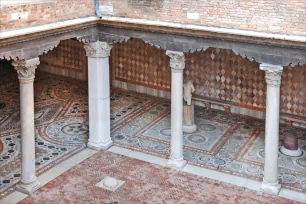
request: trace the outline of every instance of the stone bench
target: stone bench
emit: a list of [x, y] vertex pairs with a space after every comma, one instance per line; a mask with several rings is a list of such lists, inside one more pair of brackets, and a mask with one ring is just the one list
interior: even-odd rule
[[196, 101], [200, 101], [204, 103], [206, 108], [209, 109], [210, 109], [212, 104], [217, 105], [224, 107], [225, 112], [227, 113], [231, 113], [231, 106], [234, 104], [231, 102], [222, 100], [208, 97], [202, 96], [195, 94], [194, 94], [192, 98], [192, 99]]

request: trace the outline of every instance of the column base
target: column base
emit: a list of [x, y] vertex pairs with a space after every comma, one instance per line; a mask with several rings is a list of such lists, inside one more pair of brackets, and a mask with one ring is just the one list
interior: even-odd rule
[[110, 148], [113, 144], [113, 142], [111, 139], [105, 142], [102, 142], [98, 143], [90, 141], [87, 143], [87, 147], [91, 149], [99, 151], [100, 150], [106, 150]]
[[287, 149], [283, 146], [281, 146], [280, 151], [282, 153], [288, 156], [294, 157], [298, 157], [302, 155], [302, 153], [303, 153], [301, 149], [299, 148], [296, 150], [291, 150]]
[[41, 186], [40, 182], [36, 179], [34, 182], [28, 183], [21, 181], [21, 183], [16, 186], [15, 189], [16, 190], [25, 194], [29, 195], [31, 194], [40, 188]]
[[275, 183], [269, 183], [267, 182], [263, 179], [261, 186], [260, 191], [271, 194], [276, 195], [278, 195], [281, 188], [281, 184], [277, 183], [279, 182]]
[[197, 128], [198, 127], [194, 124], [195, 125], [187, 126], [183, 125], [183, 132], [186, 133], [192, 133], [196, 132]]
[[173, 159], [171, 156], [167, 163], [167, 166], [171, 168], [179, 169], [183, 169], [187, 163], [187, 161], [182, 158], [180, 159]]

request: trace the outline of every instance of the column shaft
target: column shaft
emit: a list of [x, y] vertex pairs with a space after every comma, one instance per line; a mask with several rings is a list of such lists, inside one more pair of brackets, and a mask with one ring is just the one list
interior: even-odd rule
[[181, 169], [185, 166], [187, 162], [183, 159], [183, 71], [185, 67], [185, 60], [184, 53], [180, 52], [168, 51], [165, 53], [170, 57], [171, 77], [171, 135], [171, 153], [170, 158], [167, 165], [170, 167]]
[[23, 183], [30, 183], [36, 180], [35, 169], [35, 137], [34, 114], [34, 101], [33, 84], [33, 80], [20, 80], [20, 107], [21, 129], [21, 146], [22, 152], [21, 159], [22, 163], [21, 166], [22, 170], [21, 179]]
[[278, 160], [279, 138], [279, 113], [280, 87], [274, 87], [267, 84], [267, 97], [266, 106], [265, 137], [265, 157], [264, 174], [264, 178], [266, 182], [273, 183], [278, 183]]
[[21, 180], [20, 184], [16, 186], [16, 190], [27, 194], [31, 194], [41, 186], [36, 176], [35, 157], [35, 134], [34, 111], [34, 86], [33, 84], [35, 76], [35, 70], [39, 62], [39, 58], [33, 58], [35, 59], [17, 61], [13, 62], [13, 65], [17, 71], [20, 84], [20, 111], [21, 133]]
[[183, 93], [183, 75], [182, 73], [172, 72], [171, 87], [171, 159], [176, 160], [183, 160], [183, 97], [182, 99]]
[[87, 146], [90, 148], [97, 150], [104, 149], [108, 149], [113, 143], [110, 136], [110, 100], [109, 67], [109, 58], [111, 46], [104, 42], [99, 42], [86, 44], [85, 48], [88, 58], [88, 71], [89, 105], [89, 140]]
[[264, 172], [264, 176], [263, 181], [261, 186], [261, 190], [265, 192], [277, 195], [279, 193], [281, 186], [278, 181], [278, 161], [279, 139], [279, 119], [280, 97], [280, 90], [281, 78], [283, 67], [275, 65], [267, 64], [261, 64], [260, 69], [265, 71], [265, 76], [267, 85], [266, 98], [266, 110], [265, 133], [265, 155]]

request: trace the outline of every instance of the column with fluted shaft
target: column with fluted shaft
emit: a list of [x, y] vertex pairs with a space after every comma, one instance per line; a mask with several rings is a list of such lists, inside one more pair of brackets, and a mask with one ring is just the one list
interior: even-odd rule
[[93, 43], [86, 43], [84, 47], [85, 47], [86, 53], [88, 57], [88, 78], [89, 100], [89, 138], [87, 146], [92, 149], [99, 150], [103, 149], [107, 149], [113, 145], [110, 135], [110, 98], [109, 59], [110, 53], [112, 46], [105, 42], [98, 41]]
[[170, 167], [181, 169], [186, 165], [186, 161], [183, 157], [183, 71], [185, 67], [185, 58], [183, 52], [167, 51], [166, 54], [170, 57], [171, 79], [171, 153], [170, 158], [167, 165]]
[[35, 136], [34, 113], [34, 86], [33, 84], [35, 76], [35, 71], [40, 62], [38, 57], [33, 59], [25, 60], [14, 61], [13, 65], [17, 71], [20, 84], [20, 112], [21, 134], [21, 179], [20, 184], [16, 186], [16, 190], [27, 194], [31, 194], [41, 186], [36, 176], [35, 159]]
[[266, 97], [266, 109], [265, 132], [265, 155], [264, 172], [264, 176], [263, 181], [261, 186], [261, 190], [265, 192], [278, 195], [281, 187], [278, 180], [278, 163], [279, 141], [279, 120], [280, 112], [279, 114], [280, 104], [280, 91], [281, 79], [283, 68], [282, 66], [269, 64], [261, 64], [260, 67], [261, 70], [265, 71], [265, 77], [267, 86]]

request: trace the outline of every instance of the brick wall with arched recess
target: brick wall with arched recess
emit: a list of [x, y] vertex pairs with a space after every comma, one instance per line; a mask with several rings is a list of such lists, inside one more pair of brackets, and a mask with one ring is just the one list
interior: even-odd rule
[[[263, 71], [259, 70], [259, 63], [244, 58], [234, 53], [230, 50], [210, 48], [205, 51], [201, 51], [193, 53], [186, 53], [186, 67], [184, 71], [184, 79], [189, 79], [193, 80], [196, 88], [196, 94], [221, 100], [233, 102], [237, 106], [254, 110], [265, 111], [265, 106], [266, 90], [265, 75]], [[126, 42], [115, 44], [112, 52], [111, 61], [116, 80], [161, 90], [170, 91], [171, 77], [171, 72], [169, 66], [169, 60], [165, 53], [165, 51], [149, 45], [138, 39], [133, 39]], [[305, 116], [306, 112], [306, 65], [298, 65], [295, 67], [284, 67], [283, 78], [281, 86], [281, 112], [301, 116]]]
[[302, 116], [306, 116], [306, 64], [302, 65], [298, 65], [294, 67], [288, 66], [289, 67], [284, 67], [284, 70], [282, 75], [281, 94], [281, 112], [296, 115]]
[[[87, 78], [88, 63], [86, 54], [83, 43], [76, 40], [65, 40], [60, 42], [58, 46], [51, 51], [46, 54], [41, 55], [40, 58], [41, 69], [37, 69], [40, 70], [47, 71], [53, 73], [76, 78], [83, 79], [83, 80]], [[42, 65], [46, 67], [46, 69], [43, 69]]]
[[169, 66], [169, 60], [164, 50], [157, 48], [147, 44], [143, 41], [138, 39], [132, 39], [126, 42], [115, 44], [112, 50], [111, 62], [113, 63], [111, 67], [115, 70], [115, 78], [116, 80], [139, 85], [166, 91], [170, 91], [170, 84], [171, 72]]

